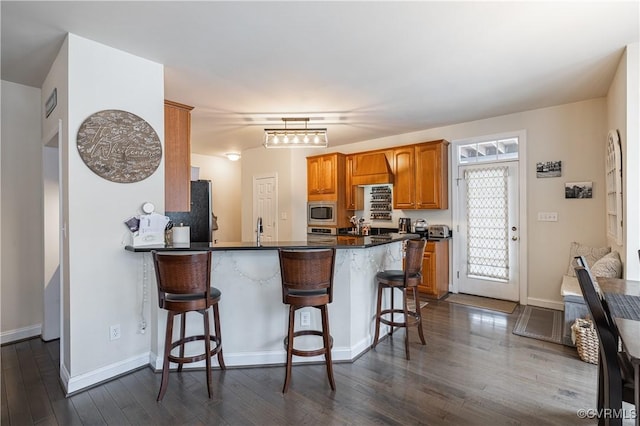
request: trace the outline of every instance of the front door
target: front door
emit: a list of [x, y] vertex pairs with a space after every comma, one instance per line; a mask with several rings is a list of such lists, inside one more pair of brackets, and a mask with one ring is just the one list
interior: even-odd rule
[[518, 160], [515, 161], [495, 162], [486, 164], [460, 165], [458, 169], [459, 209], [459, 241], [458, 292], [519, 302], [519, 239]]

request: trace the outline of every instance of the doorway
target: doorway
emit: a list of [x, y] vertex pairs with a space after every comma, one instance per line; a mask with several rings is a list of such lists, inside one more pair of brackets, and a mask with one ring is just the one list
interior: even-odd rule
[[277, 174], [269, 174], [267, 175], [254, 176], [253, 181], [253, 223], [257, 223], [257, 218], [262, 217], [263, 233], [261, 237], [262, 241], [278, 241], [277, 217], [278, 213], [277, 198]]
[[473, 295], [520, 302], [526, 301], [526, 270], [523, 265], [526, 232], [521, 225], [525, 223], [525, 174], [521, 169], [524, 138], [524, 132], [516, 134], [480, 138], [473, 140], [457, 141], [454, 145], [454, 165], [453, 170], [457, 170], [453, 213], [457, 232], [454, 253], [454, 291]]
[[62, 124], [60, 120], [54, 135], [45, 140], [42, 153], [43, 165], [43, 201], [44, 259], [43, 320], [41, 334], [43, 341], [50, 341], [61, 338], [62, 288], [61, 284], [62, 278], [62, 217], [61, 155], [60, 151], [62, 130]]

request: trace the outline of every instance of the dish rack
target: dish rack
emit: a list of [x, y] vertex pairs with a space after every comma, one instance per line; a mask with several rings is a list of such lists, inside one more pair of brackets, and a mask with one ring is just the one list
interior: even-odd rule
[[370, 217], [371, 220], [392, 220], [392, 201], [391, 188], [387, 186], [371, 186]]

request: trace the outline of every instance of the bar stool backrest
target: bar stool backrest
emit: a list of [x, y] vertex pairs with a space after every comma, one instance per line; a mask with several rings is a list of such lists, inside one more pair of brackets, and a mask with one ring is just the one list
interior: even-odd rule
[[161, 253], [156, 251], [152, 251], [157, 283], [159, 306], [163, 309], [165, 299], [168, 295], [190, 295], [201, 294], [203, 299], [207, 300], [210, 295], [211, 265], [211, 252], [204, 252], [184, 254], [170, 253]]
[[319, 250], [289, 250], [279, 249], [279, 255], [281, 271], [283, 303], [300, 306], [319, 306], [332, 302], [334, 269], [335, 263], [335, 249]]
[[426, 239], [416, 239], [414, 240], [408, 240], [406, 244], [405, 253], [406, 253], [404, 270], [405, 278], [405, 286], [416, 286], [421, 284], [423, 260], [426, 244]]

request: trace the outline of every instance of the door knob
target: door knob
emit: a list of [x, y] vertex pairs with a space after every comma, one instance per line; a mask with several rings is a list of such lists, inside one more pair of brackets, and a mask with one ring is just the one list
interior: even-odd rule
[[511, 231], [517, 231], [517, 227], [515, 226], [514, 225], [511, 229], [513, 230]]
[[514, 241], [518, 240], [518, 237], [516, 236], [512, 236], [511, 240], [512, 239]]

